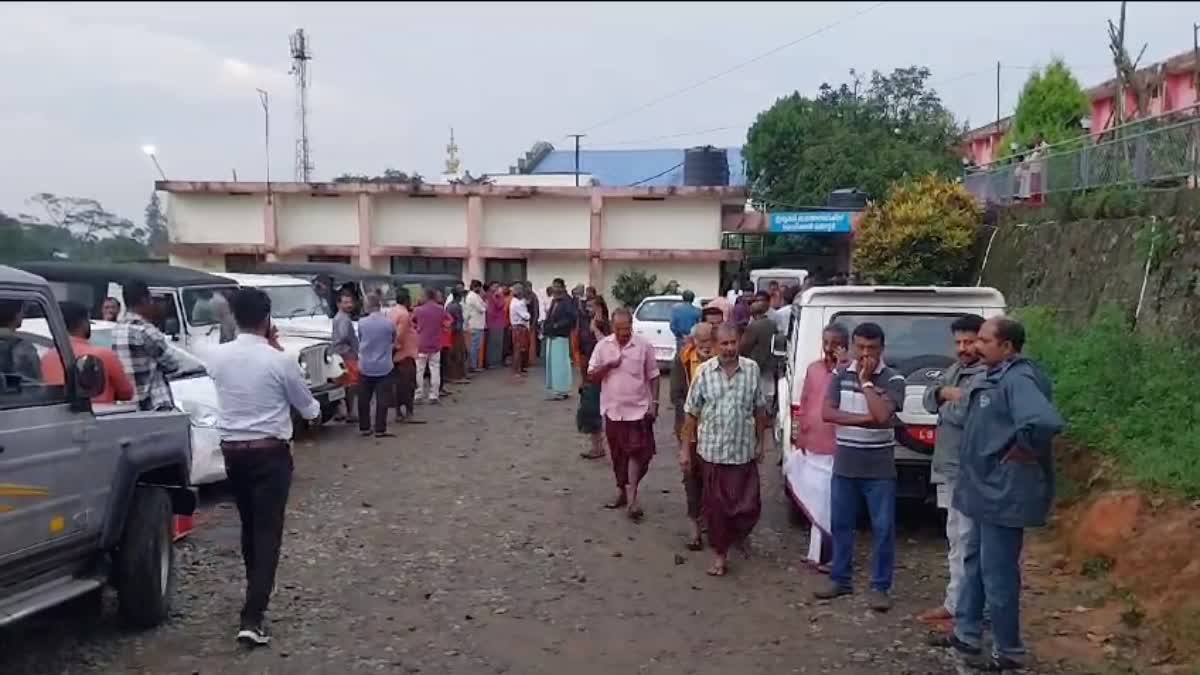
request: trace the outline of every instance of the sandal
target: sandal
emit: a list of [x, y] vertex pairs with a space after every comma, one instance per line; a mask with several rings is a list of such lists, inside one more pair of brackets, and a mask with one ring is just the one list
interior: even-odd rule
[[628, 502], [624, 496], [620, 498], [606, 503], [602, 506], [606, 509], [615, 510], [626, 506]]
[[580, 455], [581, 458], [591, 460], [601, 459], [606, 457], [606, 453], [602, 451], [592, 453], [594, 452], [581, 452]]
[[716, 577], [722, 577], [726, 575], [728, 571], [728, 565], [721, 565], [719, 566], [714, 564], [705, 571], [708, 575]]
[[634, 522], [639, 522], [644, 518], [644, 511], [640, 507], [636, 507], [627, 511], [627, 515], [630, 520]]
[[704, 545], [701, 538], [697, 537], [690, 540], [686, 543], [686, 549], [690, 551], [696, 552], [704, 550]]

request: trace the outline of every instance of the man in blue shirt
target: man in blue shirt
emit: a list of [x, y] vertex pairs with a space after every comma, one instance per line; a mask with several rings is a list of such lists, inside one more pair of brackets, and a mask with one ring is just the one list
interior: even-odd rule
[[388, 404], [386, 392], [392, 384], [393, 368], [393, 349], [396, 338], [396, 328], [392, 320], [381, 312], [381, 301], [377, 293], [370, 293], [364, 299], [364, 311], [366, 316], [360, 319], [358, 327], [360, 380], [358, 396], [359, 430], [363, 436], [371, 436], [371, 399], [377, 397], [374, 420], [374, 436], [379, 437], [390, 436], [386, 428], [386, 415]]
[[682, 295], [683, 302], [672, 308], [670, 316], [670, 328], [676, 339], [677, 349], [681, 347], [685, 338], [689, 335], [694, 325], [700, 321], [702, 311], [694, 305], [695, 294], [690, 290], [685, 290]]

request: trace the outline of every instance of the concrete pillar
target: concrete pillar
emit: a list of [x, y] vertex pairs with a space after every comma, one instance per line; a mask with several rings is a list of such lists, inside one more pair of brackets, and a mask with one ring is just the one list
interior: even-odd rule
[[593, 189], [590, 202], [590, 222], [588, 258], [589, 262], [589, 285], [596, 287], [599, 292], [604, 293], [601, 287], [603, 283], [603, 268], [602, 253], [603, 199], [602, 195]]
[[467, 199], [467, 241], [468, 257], [466, 263], [466, 282], [476, 278], [487, 283], [484, 277], [484, 260], [480, 252], [483, 222], [483, 206], [482, 195], [469, 195]]
[[263, 236], [265, 253], [265, 260], [273, 262], [277, 260], [277, 247], [278, 243], [276, 214], [275, 203], [277, 196], [268, 192], [264, 199], [263, 225], [264, 229]]
[[371, 204], [371, 197], [368, 193], [362, 192], [357, 195], [358, 254], [358, 265], [367, 269], [372, 269], [372, 260], [371, 255], [372, 239], [371, 216], [370, 212]]

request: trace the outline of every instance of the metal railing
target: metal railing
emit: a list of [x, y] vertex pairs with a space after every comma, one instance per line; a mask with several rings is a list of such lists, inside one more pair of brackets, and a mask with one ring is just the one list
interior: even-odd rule
[[1145, 120], [1107, 131], [1097, 141], [1087, 138], [1047, 147], [1023, 160], [970, 172], [964, 175], [963, 184], [981, 203], [1006, 205], [1018, 201], [1039, 201], [1044, 195], [1126, 185], [1165, 185], [1185, 183], [1200, 174], [1200, 118], [1194, 106], [1170, 115]]

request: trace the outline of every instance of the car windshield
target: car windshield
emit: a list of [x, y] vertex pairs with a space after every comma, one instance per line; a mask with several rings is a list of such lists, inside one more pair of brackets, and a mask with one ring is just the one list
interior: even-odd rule
[[767, 276], [758, 278], [756, 285], [756, 291], [769, 291], [769, 287], [772, 282], [776, 282], [781, 288], [789, 286], [800, 286], [800, 279], [795, 276]]
[[640, 321], [670, 321], [671, 310], [678, 305], [683, 304], [683, 300], [673, 299], [664, 299], [660, 300], [651, 300], [643, 302], [638, 309], [635, 318]]
[[[179, 369], [168, 375], [167, 379], [172, 381], [191, 377], [203, 376], [207, 374], [204, 364], [191, 354], [181, 349], [171, 342], [169, 348], [176, 361], [179, 365]], [[89, 341], [94, 346], [109, 348], [113, 348], [113, 334], [111, 328], [104, 328], [100, 329], [93, 327]]]
[[956, 357], [950, 326], [961, 314], [847, 313], [837, 313], [833, 322], [841, 324], [850, 332], [861, 323], [871, 322], [880, 325], [885, 336], [884, 361], [890, 365], [899, 366], [918, 357], [929, 356]]
[[218, 324], [224, 312], [229, 312], [229, 301], [237, 288], [236, 286], [223, 287], [191, 288], [182, 290], [183, 309], [187, 315], [189, 324], [193, 326], [208, 326]]
[[327, 307], [325, 302], [309, 284], [290, 286], [267, 286], [262, 288], [270, 298], [272, 317], [282, 319], [304, 316], [327, 315]]

